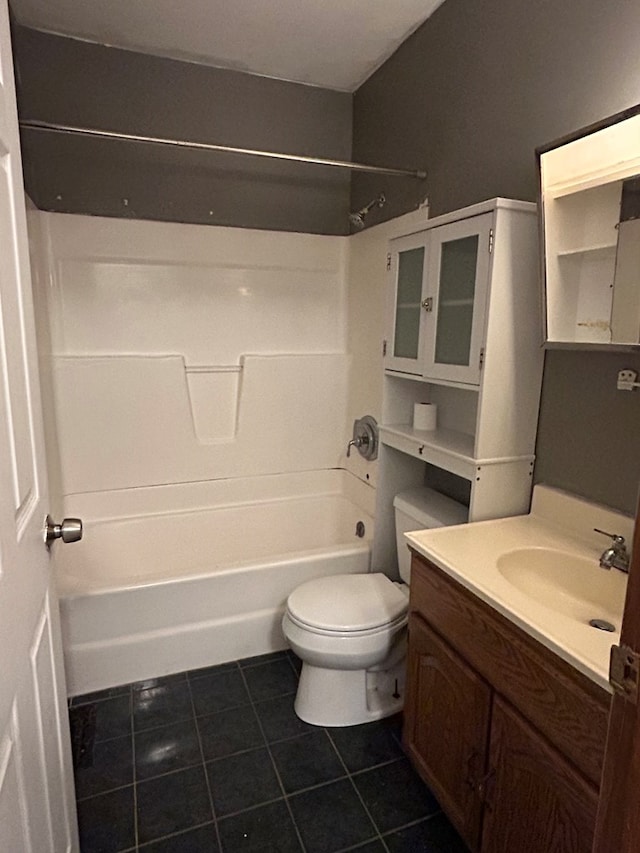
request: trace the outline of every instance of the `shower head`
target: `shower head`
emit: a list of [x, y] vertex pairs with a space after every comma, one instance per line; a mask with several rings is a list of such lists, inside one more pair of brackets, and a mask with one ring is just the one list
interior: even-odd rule
[[375, 207], [382, 208], [386, 202], [386, 198], [384, 194], [380, 193], [378, 196], [358, 211], [349, 214], [349, 223], [355, 228], [359, 230], [363, 229], [365, 224], [364, 220], [370, 211]]

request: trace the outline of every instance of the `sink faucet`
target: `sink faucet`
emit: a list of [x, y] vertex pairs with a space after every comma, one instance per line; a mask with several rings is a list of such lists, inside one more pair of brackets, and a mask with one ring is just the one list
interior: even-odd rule
[[626, 548], [625, 539], [622, 535], [613, 534], [594, 528], [594, 531], [609, 537], [612, 539], [612, 543], [602, 554], [599, 561], [600, 566], [608, 570], [615, 568], [625, 573], [629, 573], [630, 556]]

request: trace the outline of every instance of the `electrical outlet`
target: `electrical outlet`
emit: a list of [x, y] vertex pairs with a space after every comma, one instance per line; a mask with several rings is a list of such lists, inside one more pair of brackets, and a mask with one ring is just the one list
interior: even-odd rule
[[617, 379], [617, 390], [633, 391], [634, 387], [638, 387], [638, 372], [632, 369], [623, 369], [618, 372]]

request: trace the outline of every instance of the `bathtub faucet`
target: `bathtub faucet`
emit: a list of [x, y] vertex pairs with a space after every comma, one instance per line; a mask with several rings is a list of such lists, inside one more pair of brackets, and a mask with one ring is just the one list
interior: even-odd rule
[[353, 426], [353, 437], [348, 443], [346, 456], [350, 457], [351, 448], [356, 447], [361, 455], [367, 460], [371, 461], [377, 458], [378, 442], [378, 428], [376, 420], [371, 415], [367, 415], [355, 420]]
[[350, 458], [351, 447], [360, 448], [369, 444], [369, 437], [365, 434], [356, 437], [352, 439], [348, 442], [347, 449], [347, 458]]

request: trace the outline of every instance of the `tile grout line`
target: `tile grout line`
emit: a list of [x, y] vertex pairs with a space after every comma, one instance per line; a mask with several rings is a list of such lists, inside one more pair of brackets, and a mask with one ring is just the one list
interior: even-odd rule
[[[148, 842], [146, 842], [140, 847], [135, 850], [135, 853], [144, 853], [144, 850], [150, 845], [154, 845], [158, 842], [162, 842], [188, 834], [195, 830], [210, 826], [215, 826], [216, 820], [211, 820], [206, 822], [197, 824], [189, 828], [175, 831], [159, 837], [155, 838]], [[133, 853], [134, 848], [132, 848], [118, 853]]]
[[[139, 779], [136, 779], [136, 783], [141, 783], [170, 776], [198, 766], [202, 761], [202, 757], [196, 762]], [[317, 783], [297, 790], [285, 796], [293, 796], [315, 790], [333, 782], [342, 781], [348, 779], [350, 774], [347, 772], [328, 781]], [[205, 765], [223, 761], [229, 758], [247, 754], [264, 748], [264, 744], [245, 749], [216, 758], [204, 760]], [[122, 790], [128, 787], [132, 787], [134, 783], [127, 783], [123, 785], [114, 786], [83, 797], [77, 797], [76, 802], [84, 802], [114, 791]], [[354, 772], [351, 776], [357, 776], [372, 770], [387, 766], [401, 760], [403, 757], [397, 757]], [[270, 745], [276, 745], [307, 737], [314, 733], [310, 732], [293, 736], [289, 738], [277, 741], [272, 741]], [[230, 817], [252, 809], [257, 806], [252, 806], [246, 809], [241, 809], [223, 817]]]
[[[372, 843], [380, 840], [378, 836], [374, 834], [372, 837], [364, 841], [348, 847], [342, 848], [336, 851], [331, 851], [331, 853], [357, 853], [357, 851]], [[387, 850], [386, 845], [382, 844]]]
[[[240, 671], [242, 683], [248, 700], [237, 707], [251, 707], [263, 739], [263, 745], [243, 749], [222, 758], [245, 754], [260, 749], [266, 749], [282, 795], [223, 816], [229, 818], [278, 802], [283, 799], [294, 828], [302, 853], [306, 853], [306, 847], [290, 803], [291, 798], [348, 779], [358, 799], [374, 830], [374, 835], [353, 845], [339, 849], [335, 853], [357, 853], [357, 849], [377, 841], [385, 852], [390, 853], [385, 837], [429, 821], [442, 814], [442, 809], [389, 830], [383, 835], [358, 789], [356, 782], [357, 777], [373, 770], [393, 764], [406, 758], [402, 753], [398, 756], [352, 772], [348, 769], [335, 740], [332, 728], [318, 727], [314, 730], [324, 732], [345, 773], [340, 777], [315, 784], [287, 794], [272, 751], [273, 745], [311, 736], [315, 732], [309, 731], [300, 733], [269, 742], [258, 709], [264, 703], [293, 695], [295, 691], [279, 693], [266, 699], [255, 700], [249, 688], [248, 672], [256, 667], [267, 666], [282, 658], [276, 657], [244, 667], [237, 661], [224, 667], [231, 671]], [[195, 723], [200, 759], [198, 763], [161, 773], [148, 778], [159, 778], [199, 766], [203, 767], [211, 811], [212, 820], [154, 838], [140, 846], [138, 819], [138, 785], [145, 780], [138, 778], [136, 756], [136, 735], [159, 729], [171, 724], [165, 723], [137, 732], [134, 719], [134, 696], [133, 684], [128, 685], [128, 691], [118, 696], [128, 695], [132, 762], [132, 786], [134, 817], [134, 846], [127, 848], [122, 853], [139, 853], [149, 844], [176, 837], [202, 827], [213, 825], [219, 849], [222, 853], [222, 846], [216, 810], [213, 801], [213, 790], [208, 774], [199, 723], [201, 719], [210, 719], [218, 713], [197, 715], [192, 689], [194, 680], [186, 670], [180, 683], [187, 683], [192, 719]], [[129, 786], [124, 785], [77, 799], [79, 803]], [[281, 656], [286, 658], [295, 678], [300, 678], [295, 663], [290, 654], [285, 651]], [[401, 737], [391, 730], [390, 735], [403, 753]], [[90, 704], [120, 697], [108, 696], [101, 700], [92, 700]], [[121, 735], [100, 741], [101, 744], [116, 740]], [[69, 705], [69, 709], [83, 707]], [[219, 759], [212, 758], [211, 763]]]
[[131, 727], [132, 763], [133, 791], [134, 828], [134, 833], [135, 851], [138, 851], [139, 843], [138, 821], [137, 784], [136, 759], [136, 746], [135, 735], [134, 714], [133, 691], [130, 684], [129, 693], [130, 721]]
[[213, 822], [215, 832], [219, 851], [223, 851], [216, 813], [214, 805], [212, 792], [206, 765], [205, 759], [195, 706], [191, 689], [191, 681], [187, 675], [187, 686], [192, 709], [193, 718], [197, 736], [200, 754], [202, 761], [202, 767], [205, 779]]
[[291, 656], [287, 653], [286, 652], [286, 657], [290, 665], [293, 670], [296, 677], [299, 681], [299, 673], [293, 661]]
[[[250, 700], [250, 704], [257, 721], [270, 759], [280, 788], [283, 796], [284, 802], [290, 817], [300, 845], [301, 850], [305, 853], [307, 853], [306, 848], [292, 810], [279, 772], [263, 727], [261, 719], [255, 708], [255, 704], [242, 668], [240, 670], [244, 685]], [[282, 694], [286, 696], [291, 694]]]
[[[378, 839], [387, 853], [389, 853], [389, 849], [378, 827], [355, 784], [351, 773], [348, 769], [327, 727], [322, 727], [331, 745], [345, 771], [346, 776], [339, 778], [343, 779], [347, 777], [372, 824], [376, 833], [374, 838]], [[400, 758], [381, 763], [368, 768], [360, 772], [363, 772], [392, 763]], [[288, 653], [287, 658], [298, 679], [299, 679], [299, 674], [291, 657]], [[395, 742], [400, 742], [394, 736]], [[357, 846], [349, 849], [357, 849]], [[308, 788], [307, 790], [311, 790], [314, 788]]]
[[329, 729], [325, 728], [324, 730], [338, 758], [345, 770], [350, 783], [371, 823], [376, 833], [376, 837], [381, 843], [387, 853], [389, 853], [389, 849], [384, 839], [376, 822], [373, 818], [359, 791], [345, 762], [342, 757], [336, 744], [331, 736]]

